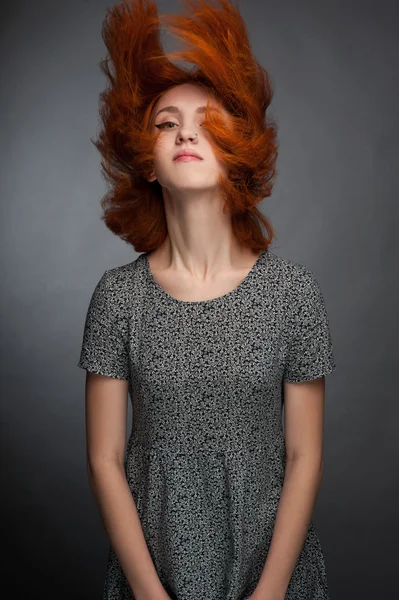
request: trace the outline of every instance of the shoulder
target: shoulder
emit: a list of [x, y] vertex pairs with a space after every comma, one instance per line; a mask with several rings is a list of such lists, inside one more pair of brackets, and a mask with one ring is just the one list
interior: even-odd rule
[[137, 259], [128, 263], [105, 270], [103, 274], [98, 281], [93, 292], [90, 305], [91, 311], [95, 314], [98, 319], [105, 320], [122, 318], [131, 304], [134, 293], [134, 287]]
[[280, 289], [286, 296], [289, 302], [295, 301], [303, 297], [304, 298], [310, 294], [318, 293], [320, 287], [316, 275], [308, 266], [290, 259], [279, 256], [273, 252], [269, 252], [269, 261], [268, 276], [274, 282], [279, 285]]
[[125, 264], [108, 269], [104, 273], [102, 277], [104, 287], [111, 296], [124, 297], [130, 293], [132, 289], [132, 284], [135, 282], [136, 278], [137, 263], [138, 259]]
[[322, 290], [317, 277], [312, 269], [301, 263], [274, 255], [271, 262], [273, 266], [272, 270], [280, 282], [278, 287], [281, 291], [281, 298], [285, 315], [286, 323], [309, 327], [317, 323], [326, 322], [328, 318], [325, 301]]

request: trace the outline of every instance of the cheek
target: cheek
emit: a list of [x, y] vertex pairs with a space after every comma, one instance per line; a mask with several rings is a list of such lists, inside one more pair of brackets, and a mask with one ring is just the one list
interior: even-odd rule
[[153, 163], [154, 167], [154, 170], [159, 171], [164, 171], [167, 166], [169, 160], [170, 153], [165, 146], [164, 142], [157, 142], [156, 146], [155, 146], [153, 151], [154, 159]]
[[156, 160], [162, 160], [162, 156], [167, 152], [168, 148], [168, 142], [164, 137], [160, 136], [157, 140], [154, 147], [154, 156]]

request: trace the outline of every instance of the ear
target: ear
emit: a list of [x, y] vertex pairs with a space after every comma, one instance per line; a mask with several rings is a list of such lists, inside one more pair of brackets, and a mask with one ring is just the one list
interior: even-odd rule
[[156, 180], [157, 179], [155, 173], [153, 169], [148, 176], [146, 178], [148, 182], [152, 182]]

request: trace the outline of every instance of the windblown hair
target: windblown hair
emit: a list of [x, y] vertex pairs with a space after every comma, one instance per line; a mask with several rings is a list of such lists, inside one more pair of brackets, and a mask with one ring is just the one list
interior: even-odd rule
[[[102, 36], [109, 53], [99, 64], [107, 79], [107, 87], [100, 95], [100, 115], [103, 127], [94, 143], [101, 154], [102, 175], [111, 186], [100, 202], [104, 212], [102, 218], [109, 229], [140, 252], [149, 252], [161, 245], [168, 233], [161, 186], [158, 181], [148, 182], [146, 178], [153, 168], [154, 148], [159, 132], [152, 127], [153, 108], [164, 92], [177, 85], [191, 83], [202, 86], [231, 114], [228, 125], [218, 111], [208, 111], [208, 102], [203, 126], [207, 131], [216, 157], [227, 166], [228, 177], [219, 176], [218, 184], [225, 210], [231, 215], [233, 232], [241, 244], [256, 251], [267, 248], [274, 237], [273, 227], [256, 205], [270, 195], [276, 172], [277, 146], [277, 126], [265, 113], [273, 94], [270, 78], [264, 68], [258, 63], [251, 50], [245, 24], [238, 10], [227, 0], [217, 0], [220, 6], [201, 0], [183, 0], [186, 12], [180, 15], [158, 15], [156, 4], [150, 0], [123, 0], [108, 10], [103, 23]], [[172, 36], [184, 44], [180, 52], [165, 54], [160, 41], [160, 28], [163, 23], [169, 26]], [[195, 64], [193, 68], [186, 70], [172, 63], [171, 58]], [[266, 236], [261, 232], [264, 225]]]

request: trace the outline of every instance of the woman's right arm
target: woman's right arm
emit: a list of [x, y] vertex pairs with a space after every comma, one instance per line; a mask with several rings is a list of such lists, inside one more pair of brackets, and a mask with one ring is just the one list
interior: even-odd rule
[[170, 600], [169, 596], [162, 586], [147, 546], [134, 499], [128, 485], [124, 469], [124, 457], [126, 441], [126, 431], [128, 392], [128, 381], [97, 374], [88, 371], [86, 378], [86, 431], [87, 469], [90, 486], [96, 501], [106, 531], [136, 600]]

